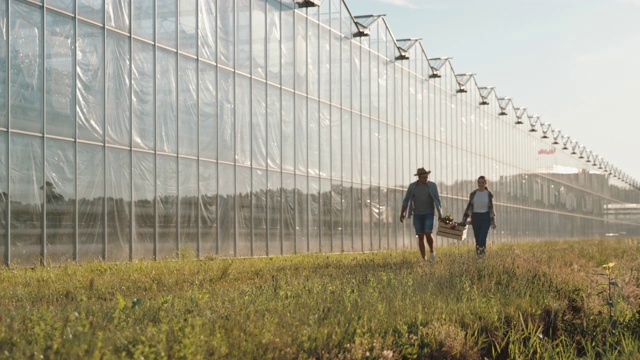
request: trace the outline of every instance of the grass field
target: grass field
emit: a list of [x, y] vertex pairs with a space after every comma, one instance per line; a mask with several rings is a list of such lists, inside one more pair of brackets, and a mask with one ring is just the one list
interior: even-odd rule
[[422, 263], [417, 250], [361, 254], [322, 255], [318, 254], [254, 259], [226, 259], [213, 257], [205, 260], [149, 261], [119, 264], [102, 263], [0, 270], [0, 359], [158, 359], [484, 359], [640, 359], [640, 239], [607, 239], [490, 246], [486, 257], [478, 260], [470, 247], [438, 248], [438, 259], [432, 264]]

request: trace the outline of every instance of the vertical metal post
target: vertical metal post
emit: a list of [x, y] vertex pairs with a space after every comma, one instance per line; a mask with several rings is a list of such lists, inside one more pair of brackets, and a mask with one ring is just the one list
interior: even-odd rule
[[[197, 40], [196, 47], [196, 109], [197, 113], [196, 118], [197, 123], [196, 128], [197, 128], [196, 137], [197, 151], [196, 176], [197, 188], [196, 192], [197, 198], [196, 204], [197, 208], [196, 212], [197, 218], [196, 222], [197, 242], [196, 246], [197, 258], [201, 259], [202, 255], [201, 246], [201, 204], [200, 181], [200, 162], [201, 156], [200, 152], [201, 148], [200, 143], [200, 86], [201, 82], [200, 75], [200, 44]], [[195, 32], [197, 39], [199, 39], [200, 19], [199, 15], [200, 13], [199, 1], [196, 0], [196, 18], [194, 19], [195, 23]]]
[[[42, 184], [43, 202], [41, 218], [41, 265], [46, 265], [47, 257], [46, 249], [47, 237], [47, 219], [46, 214], [47, 210], [46, 187], [46, 173], [47, 169], [46, 162], [47, 149], [46, 132], [47, 131], [46, 124], [46, 68], [45, 64], [46, 58], [45, 54], [46, 48], [45, 41], [46, 37], [45, 33], [46, 29], [46, 15], [43, 6], [42, 8], [42, 16], [41, 23], [42, 29], [41, 33], [43, 38], [40, 47], [42, 54], [42, 68], [41, 68], [43, 76], [42, 83], [43, 88], [42, 101], [42, 119], [43, 123], [42, 138], [43, 151], [42, 156], [43, 165]], [[76, 249], [74, 249], [74, 260], [77, 260], [76, 255]]]
[[237, 1], [233, 0], [233, 9], [232, 13], [233, 19], [233, 40], [234, 44], [233, 49], [234, 52], [233, 57], [233, 79], [234, 89], [233, 93], [234, 101], [234, 110], [233, 114], [234, 120], [233, 132], [234, 154], [233, 168], [234, 176], [234, 185], [233, 183], [234, 193], [233, 197], [234, 201], [234, 219], [233, 223], [234, 229], [234, 247], [233, 245], [234, 253], [234, 257], [238, 257], [238, 216], [239, 208], [238, 204], [237, 177], [238, 172], [237, 169], [238, 165], [237, 156], [238, 152], [237, 135], [237, 91], [238, 93], [237, 84], [237, 65], [238, 61], [236, 52], [237, 46], [237, 15], [236, 17], [237, 9]]
[[216, 192], [215, 199], [216, 203], [215, 210], [215, 227], [216, 231], [215, 240], [216, 241], [215, 250], [216, 255], [220, 255], [220, 233], [221, 235], [219, 216], [219, 177], [220, 179], [219, 170], [220, 168], [219, 163], [219, 147], [220, 149], [219, 140], [219, 107], [220, 109], [219, 101], [220, 97], [219, 92], [220, 87], [219, 72], [219, 36], [218, 26], [219, 18], [218, 3], [216, 0], [215, 5], [215, 12], [216, 16], [215, 21], [215, 32], [216, 38], [215, 44], [216, 48], [215, 52], [216, 58], [214, 62], [216, 63], [215, 69], [216, 77], [216, 101], [217, 109], [215, 109], [218, 121], [216, 121], [216, 147], [215, 151], [216, 167], [216, 176], [215, 180], [216, 186]]
[[[107, 81], [108, 77], [107, 70], [107, 34], [106, 11], [106, 5], [103, 1], [102, 14], [103, 47], [103, 59], [102, 59], [104, 67], [103, 76], [103, 105], [104, 103], [103, 112], [103, 137], [102, 141], [103, 153], [103, 169], [105, 169], [106, 163], [106, 148], [107, 142], [106, 138], [107, 128], [107, 117], [106, 115], [108, 106]], [[103, 236], [103, 244], [105, 248], [102, 250], [106, 260], [106, 230]], [[106, 219], [106, 192], [105, 192], [103, 208], [104, 212], [103, 219]], [[106, 181], [103, 185], [103, 190], [106, 190]], [[76, 250], [78, 247], [80, 243], [76, 242]], [[76, 203], [78, 203], [77, 197], [76, 195]], [[76, 147], [76, 153], [77, 151], [77, 145]], [[106, 220], [104, 226], [106, 226]]]
[[[283, 116], [284, 111], [283, 106], [283, 89], [282, 91], [283, 80], [282, 53], [280, 54], [279, 61], [279, 78], [280, 83], [279, 90], [280, 94], [279, 98], [280, 104], [280, 111], [279, 118], [280, 122], [279, 126], [281, 143], [279, 147], [280, 167], [279, 176], [280, 176], [279, 201], [278, 211], [279, 213], [279, 232], [280, 254], [284, 254], [284, 237], [283, 204], [283, 192], [284, 194], [283, 185], [283, 149], [282, 142], [284, 133], [283, 132]], [[281, 29], [279, 49], [281, 49], [283, 44], [284, 39], [282, 23], [282, 3], [279, 3], [280, 10], [279, 14]]]
[[[5, 46], [7, 56], [5, 65], [6, 77], [5, 87], [6, 91], [7, 117], [7, 142], [6, 146], [7, 162], [6, 175], [7, 173], [7, 196], [6, 200], [7, 204], [6, 224], [7, 224], [6, 232], [7, 236], [6, 241], [6, 251], [5, 262], [7, 266], [11, 266], [11, 180], [10, 176], [11, 170], [11, 160], [12, 150], [10, 145], [11, 139], [11, 115], [11, 105], [10, 101], [11, 97], [11, 90], [10, 85], [11, 81], [10, 62], [10, 50], [11, 36], [7, 36], [7, 42]], [[9, 26], [12, 16], [10, 8], [9, 0], [5, 0], [7, 18], [6, 19], [7, 26]]]
[[176, 46], [176, 72], [175, 76], [176, 84], [176, 96], [175, 100], [177, 105], [176, 110], [176, 138], [177, 142], [176, 157], [176, 197], [177, 217], [176, 222], [177, 248], [178, 258], [181, 258], [181, 213], [180, 180], [180, 165], [181, 161], [180, 157], [181, 153], [180, 148], [180, 91], [182, 90], [180, 86], [180, 78], [179, 74], [180, 68], [180, 44], [181, 40], [180, 33], [180, 0], [176, 1], [176, 39], [177, 37]]
[[158, 39], [157, 22], [158, 22], [157, 11], [158, 5], [156, 1], [154, 4], [154, 40], [155, 38], [154, 47], [154, 68], [155, 72], [154, 77], [154, 110], [155, 132], [154, 143], [155, 143], [153, 156], [154, 156], [154, 171], [153, 206], [154, 218], [153, 245], [154, 243], [153, 252], [153, 256], [156, 261], [158, 257], [158, 204], [157, 193], [158, 181], [157, 177], [158, 139], [158, 117], [157, 110], [158, 104], [157, 100], [158, 90], [157, 82], [158, 66]]
[[269, 162], [269, 128], [268, 124], [269, 104], [268, 98], [269, 92], [269, 70], [268, 72], [269, 64], [267, 47], [268, 31], [268, 13], [267, 0], [264, 3], [264, 26], [263, 30], [265, 35], [265, 39], [263, 51], [265, 70], [265, 129], [264, 133], [265, 145], [265, 157], [266, 161], [265, 166], [265, 183], [266, 181], [265, 212], [265, 252], [268, 257], [270, 254], [270, 249], [269, 245], [270, 239], [270, 191], [269, 181], [270, 177]]
[[253, 33], [252, 29], [253, 23], [252, 19], [253, 1], [249, 1], [249, 6], [249, 79], [250, 83], [249, 96], [250, 101], [249, 105], [250, 123], [249, 129], [250, 157], [249, 155], [250, 163], [250, 189], [249, 193], [250, 195], [249, 199], [250, 231], [250, 254], [253, 258], [255, 249], [255, 242], [254, 199], [256, 193], [253, 188], [254, 182], [254, 160], [253, 155], [254, 151], [253, 132], [253, 126], [251, 126], [253, 121], [253, 101], [254, 95], [253, 90], [254, 86], [253, 61]]
[[[131, 146], [129, 150], [129, 185], [130, 194], [129, 197], [129, 237], [128, 258], [131, 263], [133, 261], [134, 251], [134, 244], [136, 224], [135, 219], [135, 212], [134, 199], [135, 195], [134, 190], [134, 162], [133, 139], [133, 96], [131, 97], [132, 109], [131, 116], [132, 120], [131, 139]], [[131, 80], [131, 90], [133, 95], [133, 77]], [[132, 52], [131, 61], [131, 68], [133, 68], [133, 54]], [[154, 52], [154, 59], [155, 61], [155, 46], [151, 46]], [[154, 72], [156, 67], [156, 63], [154, 62], [153, 66]], [[133, 26], [131, 26], [131, 32], [133, 36]], [[134, 18], [133, 11], [130, 19]], [[132, 40], [132, 50], [133, 48], [133, 38]], [[154, 85], [155, 83], [155, 73], [154, 75]], [[155, 142], [155, 136], [154, 138], [154, 144]]]

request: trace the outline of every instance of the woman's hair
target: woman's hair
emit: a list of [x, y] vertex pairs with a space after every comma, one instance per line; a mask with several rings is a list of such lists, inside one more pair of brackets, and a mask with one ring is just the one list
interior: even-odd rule
[[486, 176], [482, 175], [483, 176], [479, 176], [477, 180], [484, 180], [485, 182], [485, 187], [488, 191], [489, 189], [488, 184], [488, 180]]

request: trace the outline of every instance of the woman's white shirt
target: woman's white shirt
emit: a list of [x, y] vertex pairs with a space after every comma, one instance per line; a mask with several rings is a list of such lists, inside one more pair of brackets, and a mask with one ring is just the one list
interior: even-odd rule
[[476, 213], [484, 213], [488, 211], [489, 211], [489, 192], [485, 190], [486, 191], [476, 191], [473, 202], [474, 203], [473, 208], [473, 212]]

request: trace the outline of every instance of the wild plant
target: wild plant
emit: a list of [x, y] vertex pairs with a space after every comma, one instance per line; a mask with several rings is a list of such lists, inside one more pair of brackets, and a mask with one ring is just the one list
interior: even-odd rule
[[605, 295], [606, 302], [602, 306], [608, 309], [608, 320], [610, 331], [616, 331], [619, 325], [618, 320], [616, 317], [618, 311], [619, 295], [619, 291], [620, 287], [615, 278], [613, 268], [616, 263], [612, 262], [601, 266], [605, 272], [598, 275], [607, 277], [605, 285], [603, 284], [604, 289], [599, 292], [598, 295], [606, 294]]

